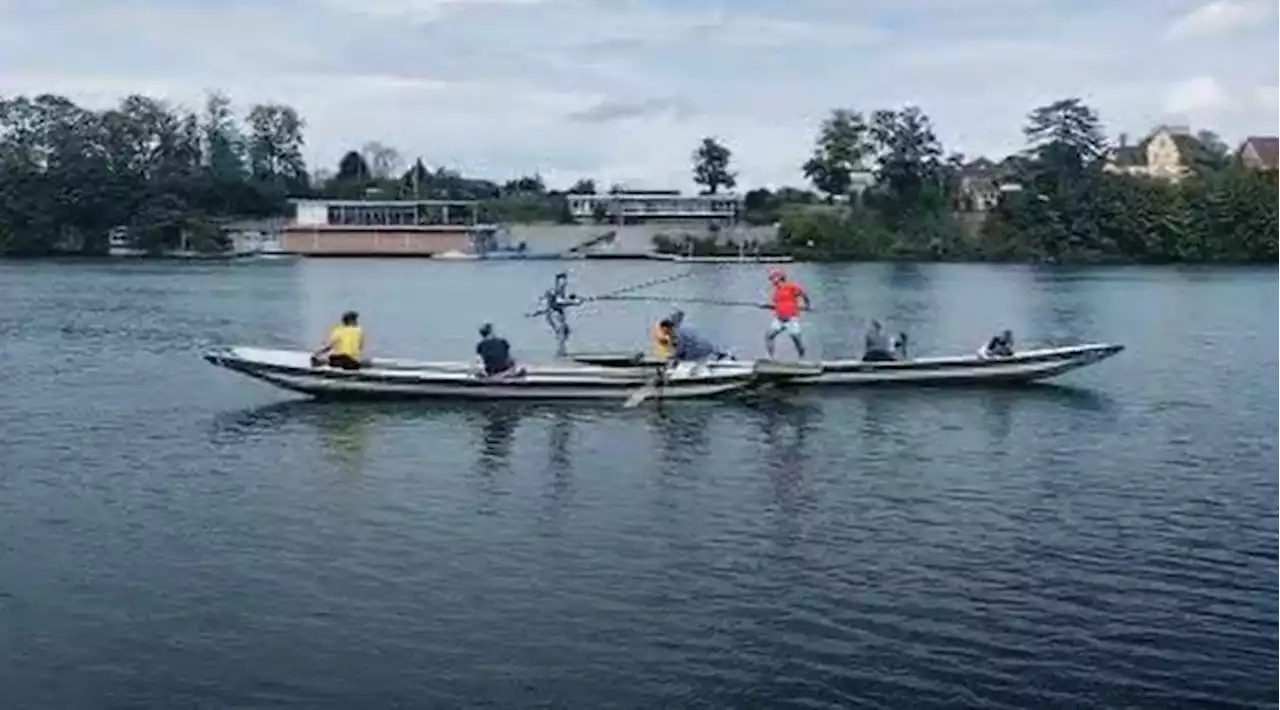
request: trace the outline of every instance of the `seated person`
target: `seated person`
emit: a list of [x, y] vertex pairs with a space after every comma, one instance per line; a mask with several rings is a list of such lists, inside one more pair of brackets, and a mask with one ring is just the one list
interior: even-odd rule
[[340, 324], [334, 327], [325, 343], [311, 355], [311, 363], [313, 367], [327, 366], [349, 370], [359, 369], [362, 365], [363, 337], [362, 329], [358, 323], [358, 313], [351, 310], [342, 315]]
[[1010, 357], [1014, 355], [1014, 346], [1013, 337], [1011, 331], [1006, 329], [993, 337], [979, 350], [979, 356], [983, 358], [999, 358]]
[[676, 355], [677, 339], [674, 323], [669, 319], [664, 319], [654, 326], [651, 333], [652, 357], [658, 360], [674, 360]]
[[890, 348], [889, 340], [883, 331], [881, 323], [877, 320], [872, 320], [870, 328], [865, 337], [865, 347], [862, 361], [892, 361], [896, 359]]
[[674, 325], [676, 346], [675, 358], [680, 361], [721, 360], [729, 357], [728, 353], [724, 352], [702, 337], [690, 328], [684, 326], [684, 311], [676, 310], [668, 320]]
[[904, 332], [899, 332], [892, 341], [892, 346], [895, 359], [900, 360], [904, 360], [908, 359], [908, 335]]
[[508, 341], [495, 335], [492, 324], [484, 323], [479, 330], [481, 338], [476, 347], [476, 353], [485, 377], [504, 377], [522, 374], [510, 354], [510, 347]]

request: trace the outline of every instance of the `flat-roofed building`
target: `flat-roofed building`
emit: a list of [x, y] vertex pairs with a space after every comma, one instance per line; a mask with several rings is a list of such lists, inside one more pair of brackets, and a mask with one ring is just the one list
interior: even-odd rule
[[296, 215], [282, 228], [281, 245], [283, 252], [296, 254], [340, 256], [389, 255], [424, 256], [451, 251], [470, 251], [477, 235], [493, 230], [490, 226], [478, 223], [479, 203], [475, 201], [414, 200], [304, 200], [292, 200]]

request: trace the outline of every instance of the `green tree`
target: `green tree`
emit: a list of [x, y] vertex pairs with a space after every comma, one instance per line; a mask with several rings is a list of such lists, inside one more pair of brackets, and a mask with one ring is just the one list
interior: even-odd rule
[[306, 125], [293, 108], [278, 104], [269, 103], [252, 106], [247, 119], [250, 131], [248, 154], [251, 175], [256, 179], [265, 183], [272, 183], [287, 191], [294, 192], [308, 189], [308, 175], [302, 153], [304, 142], [302, 131]]
[[377, 180], [388, 180], [398, 171], [402, 163], [402, 159], [398, 150], [376, 141], [371, 141], [364, 144], [360, 152], [366, 163], [373, 178]]
[[47, 95], [0, 100], [0, 255], [34, 255], [62, 253], [102, 254], [107, 250], [109, 233], [121, 232], [152, 252], [191, 243], [190, 236], [210, 233], [209, 226], [222, 215], [280, 214], [284, 207], [282, 197], [269, 196], [249, 182], [234, 160], [237, 128], [228, 111], [229, 101], [221, 96], [210, 97], [201, 116], [144, 96], [128, 96], [113, 108], [96, 112], [83, 109], [64, 97]]
[[821, 126], [812, 156], [802, 166], [803, 174], [826, 199], [829, 204], [838, 197], [848, 195], [852, 186], [854, 172], [863, 169], [864, 164], [871, 151], [866, 121], [860, 113], [847, 109], [835, 109]]
[[236, 123], [230, 97], [216, 91], [207, 96], [204, 110], [203, 125], [203, 147], [205, 163], [212, 178], [218, 181], [241, 181], [245, 174], [245, 140]]
[[719, 188], [733, 189], [736, 185], [736, 174], [729, 169], [732, 153], [730, 149], [712, 137], [705, 137], [693, 154], [693, 182], [704, 187], [709, 194], [717, 194]]
[[880, 110], [873, 113], [870, 132], [875, 148], [876, 207], [889, 225], [900, 227], [914, 219], [945, 212], [949, 206], [946, 175], [942, 161], [943, 151], [928, 117], [916, 107], [908, 107], [901, 110]]
[[594, 180], [584, 178], [576, 181], [568, 190], [568, 194], [581, 194], [586, 195], [595, 194], [596, 190], [596, 185]]

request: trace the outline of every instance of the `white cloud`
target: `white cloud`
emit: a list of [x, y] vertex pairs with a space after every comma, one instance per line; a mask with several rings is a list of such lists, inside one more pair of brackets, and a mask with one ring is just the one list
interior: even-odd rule
[[1280, 110], [1280, 88], [1273, 84], [1254, 87], [1252, 94], [1253, 100], [1260, 109], [1271, 112], [1273, 114]]
[[[1171, 39], [1185, 39], [1228, 36], [1252, 25], [1260, 24], [1268, 15], [1268, 4], [1257, 0], [1216, 0], [1199, 6], [1176, 19], [1168, 28], [1166, 36]], [[1274, 22], [1268, 29], [1274, 32]]]
[[386, 18], [408, 19], [422, 21], [432, 21], [440, 19], [450, 10], [454, 10], [467, 6], [486, 5], [523, 5], [540, 3], [544, 0], [321, 0], [322, 4], [334, 9], [355, 14]]
[[[346, 150], [372, 139], [398, 147], [404, 155], [499, 179], [538, 169], [555, 185], [581, 177], [651, 186], [689, 187], [689, 153], [703, 135], [719, 135], [732, 147], [743, 185], [796, 183], [819, 120], [835, 105], [867, 110], [915, 102], [930, 114], [947, 149], [974, 155], [1017, 149], [1025, 114], [1036, 105], [1063, 96], [1080, 96], [1097, 106], [1111, 133], [1143, 133], [1173, 112], [1230, 137], [1275, 131], [1277, 66], [1257, 59], [1276, 55], [1276, 33], [1244, 32], [1219, 41], [1222, 32], [1256, 22], [1256, 2], [1220, 0], [1178, 19], [1167, 0], [1130, 0], [1068, 7], [1049, 0], [783, 0], [705, 3], [652, 0], [229, 0], [199, 5], [193, 0], [61, 0], [57, 3], [11, 3], [0, 28], [0, 94], [61, 92], [95, 107], [108, 105], [127, 93], [147, 93], [196, 108], [207, 89], [225, 89], [239, 105], [274, 99], [295, 106], [307, 121], [307, 158], [314, 167], [331, 167]], [[1171, 35], [1203, 39], [1171, 51], [1152, 51], [1171, 22], [1181, 28]]]
[[1192, 78], [1172, 84], [1166, 91], [1164, 102], [1164, 109], [1171, 114], [1200, 117], [1215, 115], [1230, 109], [1234, 103], [1229, 91], [1213, 77], [1202, 76]]

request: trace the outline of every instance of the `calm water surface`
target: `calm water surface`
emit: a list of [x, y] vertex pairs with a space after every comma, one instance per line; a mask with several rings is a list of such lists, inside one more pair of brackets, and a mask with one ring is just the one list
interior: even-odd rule
[[[1048, 386], [1020, 391], [870, 391], [656, 408], [316, 405], [204, 364], [200, 349], [224, 343], [312, 346], [342, 308], [362, 311], [374, 350], [395, 356], [469, 357], [476, 324], [493, 319], [527, 361], [548, 356], [552, 344], [539, 321], [522, 317], [559, 265], [320, 261], [294, 264], [195, 265], [3, 264], [0, 276], [0, 695], [11, 708], [259, 707], [838, 708], [1074, 708], [1277, 707], [1277, 272], [1273, 270], [1044, 270], [966, 266], [795, 267], [820, 309], [806, 324], [815, 349], [829, 357], [850, 353], [859, 324], [874, 315], [910, 332], [917, 351], [970, 351], [994, 328], [1010, 326], [1022, 341], [1073, 338], [1126, 343], [1122, 356]], [[579, 348], [634, 348], [664, 304], [626, 303], [580, 313], [574, 322]], [[763, 313], [692, 305], [686, 309], [703, 332], [749, 355], [760, 352]], [[705, 298], [758, 298], [762, 270], [721, 266], [656, 291]], [[663, 275], [660, 266], [589, 262], [571, 274], [580, 295]]]

